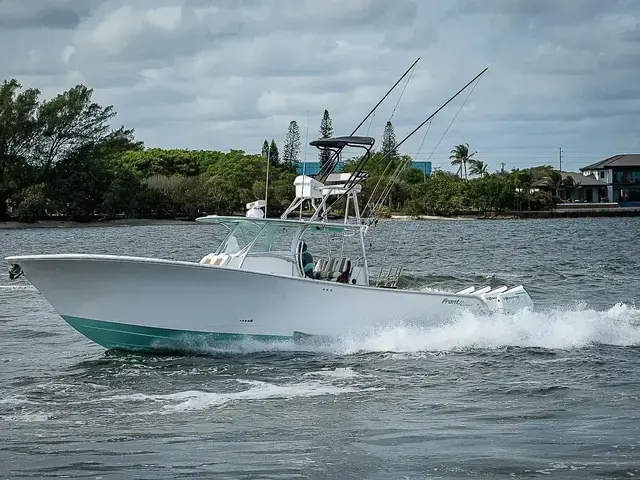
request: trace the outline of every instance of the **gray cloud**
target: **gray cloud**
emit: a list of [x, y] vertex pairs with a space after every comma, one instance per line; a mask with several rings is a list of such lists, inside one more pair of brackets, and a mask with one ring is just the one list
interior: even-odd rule
[[568, 0], [564, 1], [550, 0], [513, 0], [509, 1], [503, 0], [486, 0], [482, 1], [470, 0], [463, 0], [458, 3], [460, 13], [469, 13], [499, 15], [507, 17], [510, 23], [521, 25], [528, 25], [532, 28], [541, 27], [574, 25], [588, 23], [600, 16], [606, 14], [632, 10], [636, 9], [635, 0], [615, 0], [611, 1], [591, 0]]
[[0, 1], [0, 29], [14, 29], [18, 30], [27, 28], [42, 29], [72, 29], [77, 27], [84, 17], [88, 16], [101, 0], [62, 0], [58, 1], [48, 0], [38, 0], [29, 2], [10, 0]]
[[[79, 82], [94, 88], [96, 101], [114, 105], [119, 114], [115, 121], [134, 128], [148, 146], [191, 148], [238, 148], [259, 152], [263, 139], [271, 135], [281, 143], [290, 119], [298, 120], [304, 141], [309, 117], [309, 141], [316, 136], [323, 109], [330, 109], [336, 134], [349, 133], [368, 110], [418, 55], [423, 56], [392, 118], [399, 139], [485, 66], [491, 67], [450, 127], [466, 96], [461, 96], [435, 119], [418, 158], [424, 161], [441, 142], [431, 159], [446, 168], [451, 145], [467, 141], [495, 171], [504, 160], [509, 168], [556, 160], [558, 144], [563, 146], [568, 162], [588, 162], [616, 152], [640, 149], [640, 137], [634, 132], [640, 116], [640, 60], [637, 46], [640, 39], [640, 3], [634, 0], [496, 0], [474, 1], [398, 0], [229, 0], [214, 2], [207, 0], [41, 0], [37, 1], [0, 1], [0, 62], [3, 78], [17, 77], [23, 84], [41, 88], [44, 96], [51, 96]], [[402, 91], [402, 84], [360, 132], [379, 137]], [[404, 145], [405, 153], [416, 154], [426, 128]]]

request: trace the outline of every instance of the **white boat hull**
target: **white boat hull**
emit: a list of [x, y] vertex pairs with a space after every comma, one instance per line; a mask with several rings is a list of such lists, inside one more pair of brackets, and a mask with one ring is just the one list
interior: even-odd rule
[[8, 262], [19, 264], [28, 280], [42, 293], [54, 308], [70, 325], [95, 342], [109, 349], [142, 350], [183, 350], [248, 338], [270, 341], [357, 334], [394, 321], [415, 322], [426, 326], [441, 323], [465, 308], [480, 311], [488, 311], [484, 300], [470, 294], [447, 294], [378, 288], [299, 278], [185, 262], [143, 258], [100, 255], [38, 255], [7, 258]]

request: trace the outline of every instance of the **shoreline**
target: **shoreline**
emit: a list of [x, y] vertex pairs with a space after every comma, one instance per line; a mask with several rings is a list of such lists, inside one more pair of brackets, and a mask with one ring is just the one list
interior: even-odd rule
[[484, 220], [517, 220], [540, 219], [581, 218], [627, 217], [635, 217], [640, 216], [640, 208], [636, 207], [621, 207], [619, 208], [595, 209], [562, 209], [547, 211], [509, 211], [498, 213], [472, 213], [447, 216], [429, 215], [419, 215], [415, 216], [407, 215], [392, 215], [390, 219], [399, 221], [416, 220], [436, 220], [459, 221]]
[[5, 222], [0, 222], [0, 230], [21, 229], [58, 228], [87, 228], [98, 227], [102, 228], [111, 227], [153, 226], [174, 225], [196, 225], [197, 222], [188, 220], [154, 219], [113, 219], [115, 220], [80, 222], [61, 220], [44, 220], [31, 223], [13, 221]]
[[[613, 209], [593, 209], [541, 211], [518, 211], [497, 213], [475, 214], [461, 214], [448, 216], [438, 215], [417, 215], [417, 216], [397, 214], [383, 220], [407, 221], [438, 221], [467, 221], [490, 220], [517, 220], [540, 219], [577, 218], [617, 217], [629, 217], [640, 216], [640, 208], [634, 207], [622, 207]], [[115, 219], [102, 221], [98, 220], [83, 222], [60, 220], [44, 220], [31, 223], [14, 221], [0, 222], [0, 230], [51, 228], [93, 228], [145, 226], [192, 225], [199, 224], [195, 220], [165, 219]]]

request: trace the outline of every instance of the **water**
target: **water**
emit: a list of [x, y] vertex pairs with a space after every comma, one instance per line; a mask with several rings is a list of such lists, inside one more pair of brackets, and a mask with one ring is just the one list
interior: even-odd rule
[[[212, 352], [202, 356], [164, 357], [105, 352], [66, 325], [24, 279], [10, 283], [3, 262], [0, 284], [0, 478], [337, 478], [407, 479], [442, 478], [640, 478], [640, 305], [636, 306], [640, 283], [640, 219], [612, 219], [457, 222], [392, 222], [383, 224], [381, 238], [392, 232], [403, 237], [401, 248], [394, 244], [387, 254], [408, 264], [402, 282], [411, 288], [435, 289], [462, 288], [468, 284], [524, 283], [537, 305], [533, 312], [485, 317], [462, 314], [453, 323], [428, 330], [393, 324], [364, 339], [346, 338], [312, 352], [267, 344], [241, 352]], [[197, 260], [210, 251], [211, 227], [188, 225], [111, 228], [0, 230], [0, 254], [71, 252], [131, 254]], [[372, 251], [375, 264], [385, 256], [380, 244]]]

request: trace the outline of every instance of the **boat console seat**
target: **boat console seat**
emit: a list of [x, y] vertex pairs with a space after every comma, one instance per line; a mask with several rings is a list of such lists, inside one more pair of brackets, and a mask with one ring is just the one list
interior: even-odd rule
[[322, 258], [317, 261], [314, 270], [314, 275], [316, 279], [331, 281], [336, 281], [341, 274], [346, 274], [348, 279], [351, 272], [351, 261], [347, 256], [342, 258], [334, 258], [326, 259]]
[[215, 266], [224, 266], [228, 264], [231, 258], [229, 254], [224, 253], [219, 255], [211, 254], [207, 255], [201, 259], [200, 264], [205, 264]]
[[320, 258], [316, 263], [313, 270], [314, 276], [316, 278], [321, 278], [322, 273], [325, 269], [327, 264], [327, 260], [323, 258]]

